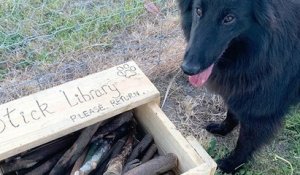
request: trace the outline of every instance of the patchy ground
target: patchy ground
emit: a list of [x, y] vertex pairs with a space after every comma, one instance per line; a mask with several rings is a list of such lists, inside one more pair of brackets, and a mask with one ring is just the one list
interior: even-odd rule
[[[158, 88], [161, 93], [162, 108], [169, 118], [184, 135], [194, 135], [201, 143], [212, 157], [217, 159], [223, 156], [234, 147], [237, 137], [237, 128], [234, 132], [223, 138], [215, 137], [208, 133], [203, 129], [209, 121], [221, 121], [226, 114], [226, 110], [222, 101], [219, 97], [209, 92], [204, 88], [200, 89], [194, 88], [189, 85], [186, 76], [180, 71], [179, 66], [184, 50], [185, 44], [180, 27], [180, 21], [176, 7], [175, 1], [166, 1], [161, 9], [161, 14], [157, 16], [151, 13], [143, 12], [136, 20], [133, 24], [119, 30], [119, 32], [110, 35], [103, 42], [84, 45], [82, 48], [66, 52], [58, 56], [62, 59], [49, 62], [34, 62], [28, 66], [20, 68], [19, 66], [9, 67], [9, 71], [1, 81], [0, 92], [0, 104], [20, 97], [26, 95], [99, 71], [130, 60], [134, 60]], [[271, 174], [279, 175], [288, 174], [300, 174], [300, 110], [296, 108], [289, 117], [285, 125], [285, 129], [281, 131], [276, 140], [262, 150], [254, 161], [246, 166], [240, 173], [247, 175], [262, 174], [260, 175]], [[0, 68], [6, 65], [0, 63]]]

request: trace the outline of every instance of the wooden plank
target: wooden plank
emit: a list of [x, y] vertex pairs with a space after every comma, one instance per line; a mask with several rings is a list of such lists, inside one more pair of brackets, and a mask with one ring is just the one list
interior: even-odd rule
[[159, 92], [155, 87], [143, 73], [134, 62], [129, 62], [99, 73], [93, 74], [38, 93], [30, 95], [8, 103], [0, 105], [0, 160], [1, 160], [60, 137], [111, 117], [123, 112], [157, 99], [159, 98]]
[[180, 175], [212, 175], [210, 174], [211, 172], [211, 167], [206, 163], [204, 163], [197, 167], [189, 170], [190, 171], [185, 172], [182, 174]]
[[[188, 136], [186, 139], [199, 155], [201, 155], [201, 156], [205, 161], [207, 163], [207, 167], [203, 168], [205, 169], [209, 169], [210, 170], [209, 175], [214, 175], [217, 167], [217, 164], [216, 163], [205, 150], [200, 144], [195, 137], [191, 136]], [[198, 171], [200, 171], [199, 169]], [[210, 168], [207, 168], [208, 167]]]
[[167, 153], [175, 153], [178, 157], [179, 161], [179, 165], [178, 167], [180, 172], [185, 172], [206, 163], [204, 159], [199, 155], [178, 130], [177, 130], [175, 126], [167, 117], [156, 103], [149, 103], [135, 109], [136, 118], [146, 131], [150, 133], [154, 138], [155, 142], [158, 146], [160, 151], [164, 154]]

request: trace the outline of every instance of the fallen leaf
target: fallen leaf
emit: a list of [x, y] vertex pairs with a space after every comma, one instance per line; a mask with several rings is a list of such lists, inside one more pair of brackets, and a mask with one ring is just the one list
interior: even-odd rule
[[144, 6], [147, 11], [153, 14], [158, 15], [160, 12], [159, 8], [152, 2], [145, 2]]

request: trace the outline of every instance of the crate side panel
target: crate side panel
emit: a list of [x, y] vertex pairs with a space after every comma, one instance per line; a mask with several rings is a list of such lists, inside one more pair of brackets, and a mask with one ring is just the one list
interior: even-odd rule
[[156, 103], [149, 103], [139, 107], [135, 109], [135, 113], [136, 117], [141, 124], [145, 129], [148, 132], [154, 137], [155, 142], [163, 153], [174, 153], [178, 156], [179, 162], [179, 172], [185, 172], [200, 165], [204, 163], [204, 159], [201, 158], [193, 148], [176, 128], [174, 125], [167, 117]]

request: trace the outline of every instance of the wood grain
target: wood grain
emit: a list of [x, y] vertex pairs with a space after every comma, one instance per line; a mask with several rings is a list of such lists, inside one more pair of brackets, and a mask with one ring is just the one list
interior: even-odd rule
[[0, 160], [7, 158], [50, 141], [83, 128], [104, 120], [121, 113], [154, 100], [158, 101], [159, 93], [155, 87], [143, 73], [134, 62], [129, 62], [101, 72], [84, 77], [34, 94], [0, 105]]
[[[193, 136], [188, 136], [186, 139], [199, 155], [205, 160], [206, 164], [205, 166], [199, 167], [198, 168], [199, 173], [201, 170], [203, 175], [204, 174], [203, 172], [210, 170], [209, 175], [214, 175], [216, 171], [217, 167], [217, 165], [216, 163], [205, 150], [199, 143], [195, 137]], [[194, 172], [196, 170], [195, 168]]]
[[158, 147], [160, 154], [164, 155], [168, 153], [173, 153], [177, 155], [178, 159], [178, 168], [180, 173], [185, 172], [189, 170], [199, 166], [205, 163], [205, 159], [199, 155], [183, 136], [176, 128], [175, 126], [167, 117], [156, 103], [149, 103], [139, 107], [134, 110], [139, 123], [143, 126], [143, 128], [153, 136], [154, 140]]

